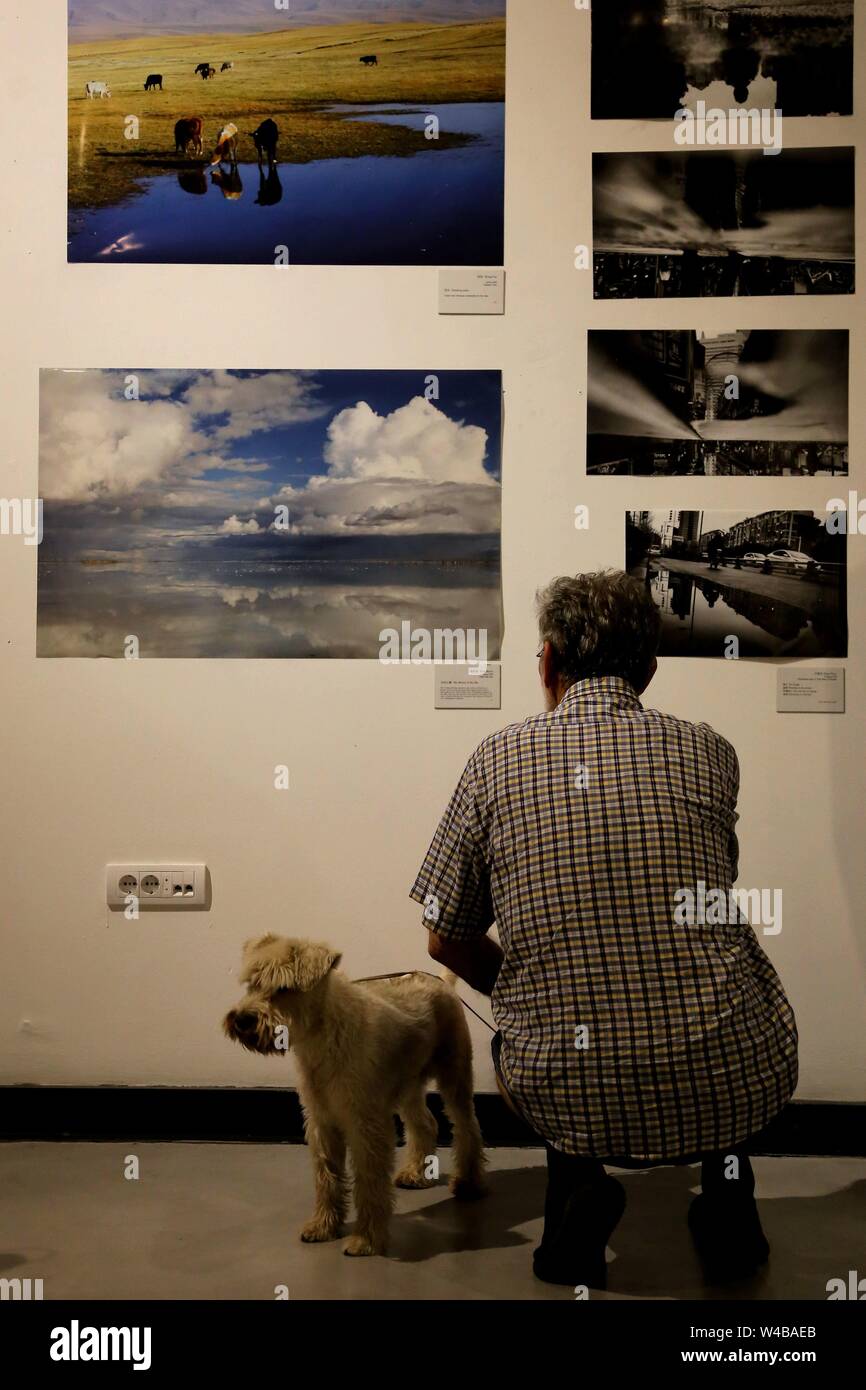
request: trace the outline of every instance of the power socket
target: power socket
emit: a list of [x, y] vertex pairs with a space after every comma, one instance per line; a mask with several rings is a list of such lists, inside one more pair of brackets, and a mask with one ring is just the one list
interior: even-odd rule
[[206, 905], [207, 879], [207, 868], [205, 864], [179, 865], [153, 865], [109, 864], [106, 868], [106, 892], [108, 906], [124, 907], [131, 896], [137, 897], [140, 905], [187, 907]]

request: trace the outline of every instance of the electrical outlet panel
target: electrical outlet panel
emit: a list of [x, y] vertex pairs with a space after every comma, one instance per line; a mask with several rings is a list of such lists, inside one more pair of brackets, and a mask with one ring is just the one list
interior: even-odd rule
[[106, 871], [106, 889], [108, 906], [125, 907], [131, 897], [137, 898], [140, 906], [194, 907], [206, 905], [207, 881], [207, 869], [205, 864], [174, 866], [146, 863], [137, 865], [123, 864], [108, 865]]

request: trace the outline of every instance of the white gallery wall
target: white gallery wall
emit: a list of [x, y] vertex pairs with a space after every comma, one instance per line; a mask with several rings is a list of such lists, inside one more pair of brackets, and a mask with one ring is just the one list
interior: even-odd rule
[[[574, 270], [574, 247], [591, 241], [591, 150], [672, 148], [671, 124], [589, 121], [590, 20], [568, 0], [508, 0], [506, 311], [505, 317], [439, 317], [436, 271], [428, 269], [66, 266], [66, 5], [60, 0], [4, 8], [0, 22], [6, 101], [26, 125], [5, 164], [0, 244], [6, 281], [0, 496], [36, 496], [38, 491], [38, 368], [42, 367], [355, 368], [502, 368], [504, 382], [503, 593], [505, 620], [501, 712], [435, 712], [433, 670], [344, 661], [35, 659], [36, 549], [0, 536], [0, 903], [0, 1083], [279, 1086], [293, 1083], [292, 1061], [247, 1055], [222, 1037], [220, 1018], [241, 992], [235, 981], [242, 939], [267, 930], [328, 940], [354, 976], [426, 967], [426, 936], [408, 891], [454, 783], [474, 745], [494, 728], [539, 709], [533, 594], [555, 574], [623, 565], [626, 509], [826, 508], [828, 498], [866, 489], [866, 352], [861, 297], [593, 302], [591, 272]], [[801, 1032], [801, 1100], [866, 1101], [866, 850], [863, 823], [866, 535], [850, 537], [848, 714], [776, 715], [776, 664], [665, 658], [645, 701], [686, 718], [707, 721], [735, 744], [742, 762], [740, 885], [784, 890], [783, 931], [762, 939], [791, 996]], [[851, 478], [833, 485], [825, 479], [585, 478], [586, 329], [591, 328], [851, 328], [852, 336]], [[209, 912], [146, 911], [134, 923], [105, 907], [104, 866], [143, 860], [208, 863], [214, 890]], [[859, 120], [785, 121], [785, 145], [851, 144], [864, 137], [866, 15], [856, 34]], [[473, 1020], [478, 1090], [493, 1090], [488, 1031]], [[290, 767], [290, 790], [274, 790], [276, 764]], [[590, 507], [589, 531], [575, 530], [574, 510]], [[858, 232], [862, 233], [866, 188], [858, 176]], [[866, 249], [859, 235], [859, 272], [866, 276]]]

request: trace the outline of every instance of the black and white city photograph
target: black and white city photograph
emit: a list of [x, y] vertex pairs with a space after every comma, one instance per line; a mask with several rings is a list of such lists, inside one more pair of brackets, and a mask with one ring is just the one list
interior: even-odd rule
[[772, 476], [833, 477], [848, 474], [849, 398], [849, 336], [847, 330], [698, 330], [589, 331], [587, 472], [591, 475], [684, 476]]
[[827, 517], [803, 510], [778, 510], [759, 512], [654, 510], [628, 512], [626, 519], [626, 569], [646, 586], [662, 616], [660, 655], [710, 657], [844, 657], [848, 655], [846, 597], [846, 535], [828, 532]]
[[854, 147], [784, 149], [772, 158], [758, 150], [593, 154], [593, 213], [594, 291], [596, 299], [616, 299], [853, 294], [855, 287]]
[[592, 119], [672, 119], [679, 109], [696, 109], [699, 100], [716, 109], [748, 108], [778, 110], [787, 118], [852, 114], [854, 0], [690, 0], [605, 0], [592, 6]]

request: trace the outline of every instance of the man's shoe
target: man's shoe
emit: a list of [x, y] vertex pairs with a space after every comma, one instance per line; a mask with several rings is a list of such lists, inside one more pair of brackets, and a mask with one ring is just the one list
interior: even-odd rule
[[769, 1259], [770, 1247], [763, 1231], [754, 1197], [744, 1200], [708, 1199], [703, 1193], [694, 1198], [689, 1210], [688, 1222], [696, 1248], [711, 1282], [725, 1282], [749, 1277]]
[[546, 1231], [541, 1245], [534, 1251], [533, 1266], [536, 1277], [548, 1283], [575, 1287], [579, 1285], [600, 1289], [606, 1288], [606, 1246], [625, 1209], [626, 1201], [625, 1189], [616, 1179], [607, 1176], [602, 1183], [586, 1185], [576, 1190], [569, 1198], [558, 1230], [551, 1234]]

